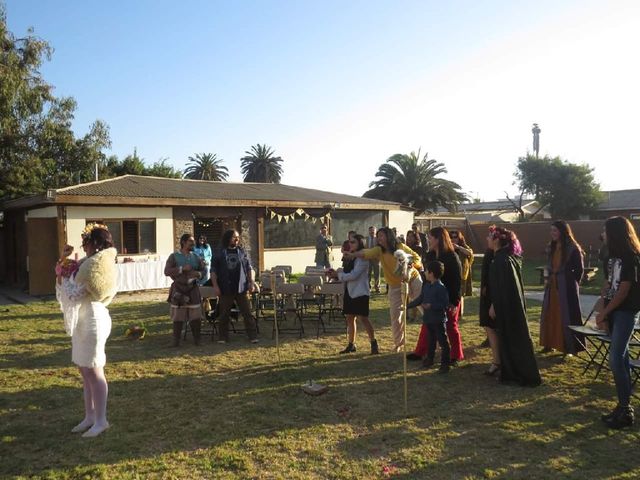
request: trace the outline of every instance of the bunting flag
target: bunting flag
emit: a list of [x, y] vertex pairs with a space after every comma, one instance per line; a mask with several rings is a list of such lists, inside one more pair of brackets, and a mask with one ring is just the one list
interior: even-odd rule
[[[279, 213], [274, 209], [267, 207], [266, 209], [269, 219], [276, 219], [279, 223], [283, 221], [283, 219], [286, 224], [290, 221], [294, 221], [296, 217], [301, 218], [305, 221], [311, 221], [313, 224], [319, 221], [323, 223], [327, 221], [331, 218], [330, 212], [319, 216], [310, 215], [303, 208], [299, 208], [292, 212], [293, 213], [285, 214]], [[288, 209], [280, 209], [286, 211]]]

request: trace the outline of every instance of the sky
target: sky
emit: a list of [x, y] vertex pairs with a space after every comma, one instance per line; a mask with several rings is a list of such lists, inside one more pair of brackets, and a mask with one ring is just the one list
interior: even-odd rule
[[18, 37], [30, 28], [54, 48], [53, 58], [41, 68], [45, 80], [55, 86], [57, 95], [74, 97], [78, 103], [74, 125], [76, 135], [84, 135], [97, 118], [109, 124], [113, 153], [122, 158], [136, 150], [149, 165], [162, 158], [181, 170], [195, 153], [215, 153], [229, 169], [230, 181], [241, 181], [240, 158], [256, 143], [268, 144], [284, 159], [282, 183], [354, 195], [365, 193], [381, 164], [393, 154], [419, 150], [447, 166], [445, 178], [455, 181], [473, 198], [489, 201], [517, 193], [514, 176], [517, 159], [532, 150], [532, 123], [540, 125], [540, 153], [591, 166], [602, 190], [640, 188], [640, 171], [637, 144], [640, 109], [640, 2], [636, 0], [510, 0], [498, 1], [320, 0], [171, 1], [167, 0], [4, 0], [9, 28]]

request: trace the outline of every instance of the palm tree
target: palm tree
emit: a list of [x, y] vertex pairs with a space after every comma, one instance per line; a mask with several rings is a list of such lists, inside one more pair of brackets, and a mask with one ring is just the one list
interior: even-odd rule
[[280, 157], [275, 157], [273, 148], [258, 144], [251, 147], [251, 151], [246, 151], [247, 156], [241, 158], [241, 172], [244, 176], [244, 182], [274, 183], [280, 183], [283, 171], [282, 167], [280, 164], [284, 160]]
[[446, 208], [450, 211], [455, 211], [460, 203], [466, 200], [466, 195], [460, 191], [461, 187], [457, 183], [437, 177], [447, 172], [445, 165], [433, 159], [427, 159], [428, 153], [420, 159], [420, 151], [408, 154], [395, 154], [380, 166], [376, 175], [377, 179], [369, 184], [370, 189], [363, 195], [365, 197], [398, 202], [415, 208], [419, 214], [425, 211], [434, 211], [440, 206]]
[[188, 158], [189, 163], [184, 171], [184, 178], [200, 180], [219, 181], [226, 181], [228, 176], [228, 170], [226, 166], [222, 165], [223, 160], [217, 158], [216, 154], [206, 153], [202, 153]]

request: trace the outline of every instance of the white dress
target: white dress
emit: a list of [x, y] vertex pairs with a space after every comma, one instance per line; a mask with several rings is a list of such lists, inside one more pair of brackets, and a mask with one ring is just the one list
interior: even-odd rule
[[[106, 296], [100, 292], [96, 294], [96, 288], [87, 288], [82, 284], [77, 284], [71, 279], [65, 279], [56, 289], [58, 298], [64, 315], [66, 332], [72, 336], [72, 362], [81, 367], [86, 367], [90, 368], [103, 367], [106, 363], [105, 345], [111, 331], [112, 321], [107, 307], [116, 291], [110, 292]], [[104, 266], [109, 265], [112, 256], [108, 249], [95, 256], [106, 257], [95, 271], [104, 280], [106, 276], [110, 283], [114, 283], [110, 277], [112, 272], [104, 272]], [[96, 287], [92, 283], [90, 287]]]
[[81, 367], [103, 367], [106, 363], [105, 345], [111, 331], [112, 322], [107, 307], [100, 302], [96, 301], [90, 301], [86, 296], [81, 303], [78, 318], [78, 322], [72, 336], [72, 362]]

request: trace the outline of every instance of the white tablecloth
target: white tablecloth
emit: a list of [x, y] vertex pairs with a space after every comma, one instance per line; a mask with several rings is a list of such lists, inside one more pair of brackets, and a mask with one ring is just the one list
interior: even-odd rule
[[160, 257], [160, 260], [141, 262], [117, 263], [118, 281], [118, 292], [166, 288], [170, 287], [172, 282], [171, 278], [164, 275], [164, 269], [167, 257]]

